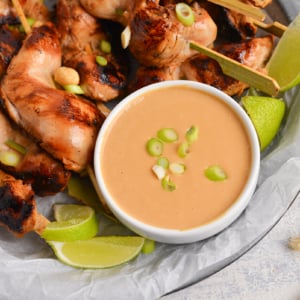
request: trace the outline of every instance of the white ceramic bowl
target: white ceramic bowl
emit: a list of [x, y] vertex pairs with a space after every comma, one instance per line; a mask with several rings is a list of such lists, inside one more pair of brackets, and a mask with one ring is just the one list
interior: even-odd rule
[[[257, 135], [252, 123], [245, 111], [236, 101], [224, 93], [210, 86], [196, 82], [180, 80], [174, 81], [167, 81], [153, 84], [140, 89], [129, 95], [114, 107], [112, 111], [104, 122], [97, 138], [94, 156], [94, 163], [96, 179], [103, 199], [116, 217], [122, 223], [136, 233], [140, 235], [160, 242], [176, 244], [189, 243], [201, 240], [213, 236], [228, 226], [243, 212], [252, 196], [256, 186], [259, 172], [260, 158], [260, 149]], [[118, 114], [128, 107], [129, 104], [139, 96], [152, 90], [163, 87], [171, 87], [178, 85], [182, 85], [201, 90], [216, 96], [224, 102], [235, 111], [244, 125], [249, 138], [252, 157], [250, 173], [247, 181], [241, 193], [238, 198], [230, 208], [221, 216], [209, 223], [201, 226], [186, 230], [179, 230], [160, 228], [146, 224], [132, 217], [122, 210], [115, 201], [109, 192], [102, 177], [101, 164], [100, 156], [103, 138], [108, 128]]]

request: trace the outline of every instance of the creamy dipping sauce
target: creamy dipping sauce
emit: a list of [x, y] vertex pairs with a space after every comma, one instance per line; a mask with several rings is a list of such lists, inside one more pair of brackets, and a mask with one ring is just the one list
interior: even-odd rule
[[[205, 92], [184, 86], [162, 88], [147, 92], [130, 103], [114, 120], [110, 125], [102, 141], [103, 145], [100, 155], [102, 178], [109, 192], [116, 203], [131, 216], [147, 224], [162, 228], [183, 230], [193, 228], [210, 222], [221, 216], [236, 200], [240, 194], [248, 178], [251, 166], [251, 149], [248, 135], [240, 119], [232, 109], [216, 97]], [[148, 154], [145, 146], [149, 138], [154, 137], [160, 128], [175, 128], [179, 135], [179, 141], [165, 145], [163, 155], [168, 158], [170, 162], [183, 162], [187, 168], [183, 175], [170, 175], [176, 186], [176, 190], [171, 192], [163, 189], [158, 179], [151, 170], [157, 159]], [[184, 158], [180, 158], [177, 154], [177, 147], [184, 139], [185, 132], [192, 125], [199, 127], [199, 138], [191, 145], [189, 154]], [[211, 165], [221, 165], [229, 177], [223, 181], [212, 181], [205, 177], [204, 170]]]

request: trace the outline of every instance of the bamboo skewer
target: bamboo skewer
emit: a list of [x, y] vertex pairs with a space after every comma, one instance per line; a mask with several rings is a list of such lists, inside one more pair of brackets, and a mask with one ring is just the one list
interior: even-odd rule
[[263, 22], [253, 19], [253, 24], [262, 29], [266, 31], [279, 37], [281, 37], [286, 30], [287, 28], [288, 27], [276, 21], [269, 24], [267, 24]]
[[227, 8], [257, 20], [262, 21], [264, 20], [266, 16], [264, 12], [260, 9], [257, 7], [255, 7], [239, 1], [240, 0], [209, 0], [207, 1]]
[[30, 25], [29, 25], [23, 10], [19, 2], [19, 0], [12, 0], [13, 6], [15, 7], [17, 14], [20, 19], [22, 25], [24, 29], [26, 34], [29, 34], [31, 32], [31, 28]]
[[227, 57], [224, 55], [206, 47], [198, 44], [198, 43], [191, 41], [190, 43], [190, 47], [195, 50], [204, 54], [215, 60], [219, 63], [221, 67], [223, 72], [227, 75], [241, 81], [247, 84], [252, 87], [256, 88], [265, 93], [272, 96], [276, 96], [279, 91], [279, 86], [276, 80], [266, 75]]

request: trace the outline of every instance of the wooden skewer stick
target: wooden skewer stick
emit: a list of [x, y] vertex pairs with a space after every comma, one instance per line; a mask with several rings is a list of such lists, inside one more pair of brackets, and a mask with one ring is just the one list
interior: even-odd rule
[[266, 31], [279, 37], [281, 37], [286, 30], [287, 28], [288, 27], [276, 21], [269, 24], [264, 23], [260, 21], [253, 19], [253, 23], [258, 27]]
[[20, 19], [22, 25], [24, 29], [26, 34], [29, 34], [31, 32], [31, 28], [27, 20], [23, 10], [19, 2], [19, 0], [12, 0], [13, 6], [15, 7], [17, 14]]
[[218, 52], [201, 45], [195, 42], [190, 41], [190, 47], [206, 55], [215, 60], [219, 63], [221, 67], [223, 72], [227, 75], [241, 81], [269, 95], [274, 96], [278, 94], [279, 90], [279, 86], [276, 80], [262, 73], [257, 71], [234, 60]]
[[255, 7], [239, 1], [240, 0], [207, 0], [210, 2], [232, 10], [257, 20], [263, 21], [266, 17], [265, 13], [260, 9], [257, 7]]

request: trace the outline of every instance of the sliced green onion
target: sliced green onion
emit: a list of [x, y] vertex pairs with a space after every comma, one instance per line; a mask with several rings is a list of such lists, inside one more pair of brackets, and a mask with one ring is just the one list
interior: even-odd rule
[[10, 148], [14, 150], [15, 150], [21, 154], [26, 154], [26, 150], [25, 147], [24, 147], [21, 145], [10, 139], [6, 141], [5, 144]]
[[178, 139], [178, 135], [176, 131], [172, 128], [161, 128], [157, 133], [157, 137], [163, 141], [168, 143], [177, 141]]
[[111, 43], [109, 41], [105, 40], [101, 40], [100, 45], [100, 47], [101, 51], [108, 54], [109, 53], [111, 53]]
[[98, 55], [97, 57], [96, 55], [96, 60], [97, 64], [99, 64], [101, 66], [106, 66], [108, 63], [107, 59], [105, 57]]
[[186, 139], [188, 142], [189, 143], [195, 142], [198, 138], [198, 131], [199, 133], [198, 127], [197, 127], [193, 125], [193, 126], [190, 127], [187, 131], [185, 135]]
[[149, 139], [146, 145], [147, 152], [152, 156], [160, 156], [163, 152], [163, 147], [164, 149], [163, 142], [161, 141], [157, 138], [152, 138], [150, 139]]
[[0, 152], [0, 162], [5, 165], [15, 167], [18, 165], [21, 160], [21, 154], [17, 152], [9, 151], [4, 151]]
[[176, 188], [176, 186], [174, 182], [172, 181], [171, 180], [169, 176], [168, 175], [164, 177], [161, 182], [163, 189], [167, 191], [171, 191], [170, 192], [175, 190]]
[[153, 173], [154, 173], [159, 180], [161, 180], [165, 177], [166, 173], [166, 169], [161, 166], [157, 165], [154, 165], [152, 168]]
[[175, 7], [176, 16], [179, 21], [184, 25], [186, 26], [190, 26], [194, 24], [195, 20], [195, 18], [194, 13], [192, 9], [188, 4], [184, 3], [177, 3]]
[[84, 94], [84, 92], [80, 86], [81, 85], [70, 84], [68, 85], [64, 85], [63, 87], [65, 90], [74, 94]]
[[189, 152], [189, 143], [186, 141], [185, 141], [181, 143], [178, 148], [177, 151], [178, 156], [182, 158], [185, 158]]
[[155, 249], [155, 241], [147, 239], [145, 239], [144, 244], [141, 251], [144, 254], [148, 254], [152, 253]]
[[222, 181], [227, 179], [227, 175], [224, 170], [220, 166], [216, 165], [215, 165], [208, 167], [204, 172], [206, 177], [210, 180], [213, 181]]
[[174, 174], [178, 175], [182, 175], [185, 171], [186, 170], [186, 166], [182, 163], [171, 163], [169, 167], [170, 171]]
[[162, 157], [158, 158], [158, 159], [156, 164], [164, 168], [164, 169], [168, 169], [169, 165], [169, 160], [165, 157]]

